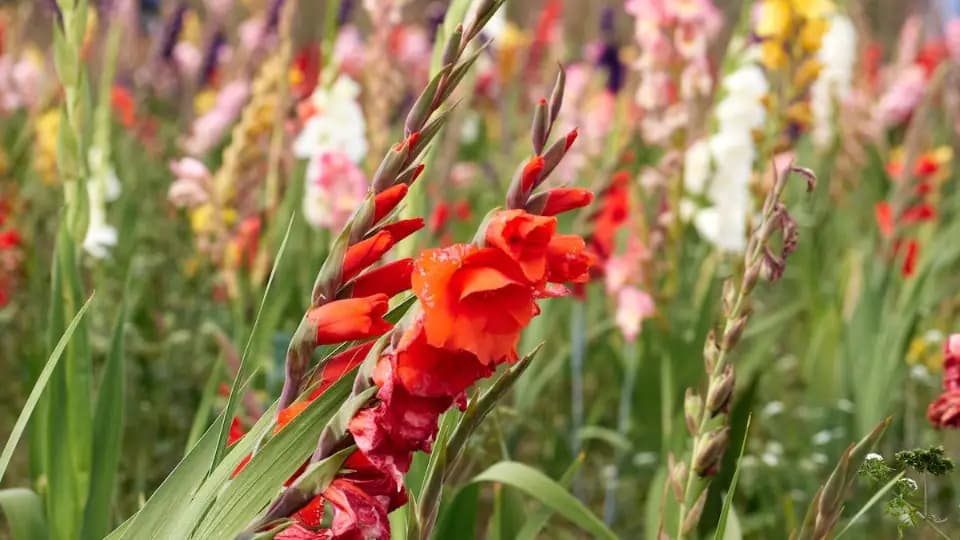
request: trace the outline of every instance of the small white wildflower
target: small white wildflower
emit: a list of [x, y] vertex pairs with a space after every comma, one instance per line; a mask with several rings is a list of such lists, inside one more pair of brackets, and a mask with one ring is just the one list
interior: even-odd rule
[[827, 430], [823, 430], [818, 432], [813, 436], [812, 440], [814, 444], [819, 446], [824, 445], [831, 441], [833, 439], [833, 435], [831, 431]]
[[923, 339], [931, 343], [941, 343], [944, 338], [944, 334], [940, 330], [936, 329], [931, 329], [924, 332]]
[[779, 457], [775, 454], [769, 451], [762, 454], [760, 459], [764, 462], [763, 463], [770, 467], [775, 467], [779, 465]]
[[918, 487], [917, 482], [910, 478], [903, 478], [899, 481], [903, 486], [911, 491], [917, 491]]
[[822, 453], [817, 452], [817, 453], [812, 454], [811, 459], [813, 462], [819, 465], [824, 465], [828, 463], [829, 459], [827, 455]]
[[634, 464], [638, 467], [645, 467], [657, 464], [657, 454], [654, 452], [639, 452], [634, 455], [633, 460]]
[[866, 454], [865, 459], [867, 461], [878, 461], [876, 460], [882, 461], [883, 459], [882, 455], [878, 453], [874, 452], [873, 452]]
[[767, 403], [762, 410], [762, 414], [769, 417], [775, 416], [783, 412], [785, 408], [783, 403], [779, 401], [772, 401]]
[[921, 364], [916, 364], [911, 367], [910, 372], [910, 378], [921, 381], [927, 380], [929, 376], [929, 370], [925, 365]]
[[844, 412], [849, 413], [853, 412], [854, 408], [854, 404], [850, 399], [842, 398], [837, 403], [837, 407], [840, 411]]

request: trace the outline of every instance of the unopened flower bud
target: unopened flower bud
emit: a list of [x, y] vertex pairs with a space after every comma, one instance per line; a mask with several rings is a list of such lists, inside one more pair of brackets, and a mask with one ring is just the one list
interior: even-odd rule
[[718, 470], [729, 441], [729, 432], [730, 428], [725, 426], [721, 428], [703, 436], [697, 446], [697, 450], [693, 460], [693, 469], [700, 477], [713, 476]]
[[745, 271], [742, 282], [741, 287], [745, 295], [749, 294], [755, 286], [761, 274], [763, 265], [762, 262], [757, 261], [750, 265]]
[[836, 512], [842, 502], [843, 497], [847, 484], [847, 472], [849, 467], [850, 455], [853, 449], [852, 444], [843, 454], [837, 466], [832, 472], [830, 476], [824, 484], [823, 489], [818, 506], [818, 514], [823, 515], [830, 515]]
[[724, 281], [722, 289], [722, 305], [723, 311], [726, 316], [732, 316], [737, 296], [737, 289], [732, 279], [728, 279]]
[[387, 152], [375, 173], [371, 182], [375, 193], [379, 193], [393, 185], [401, 168], [409, 153], [406, 140], [394, 146]]
[[709, 386], [706, 403], [707, 410], [712, 418], [719, 413], [727, 410], [732, 396], [735, 385], [735, 374], [732, 364], [726, 364], [717, 378], [713, 380]]
[[688, 388], [685, 395], [684, 404], [684, 414], [688, 430], [691, 435], [696, 435], [703, 410], [703, 400], [692, 388]]
[[562, 104], [564, 93], [566, 76], [564, 68], [559, 65], [558, 75], [551, 93], [550, 102], [550, 119], [551, 125], [555, 122], [559, 115]]
[[712, 374], [719, 354], [719, 346], [717, 342], [715, 330], [710, 330], [705, 341], [703, 354], [705, 371]]
[[671, 452], [668, 459], [668, 474], [670, 486], [674, 496], [678, 502], [684, 500], [684, 494], [687, 478], [687, 464], [683, 461], [677, 461]]
[[349, 242], [351, 245], [361, 240], [373, 224], [373, 220], [375, 212], [375, 201], [373, 197], [367, 196], [357, 210], [352, 221], [352, 226], [350, 232]]
[[458, 58], [461, 48], [461, 42], [463, 34], [463, 25], [461, 24], [455, 28], [448, 41], [442, 57], [442, 66], [452, 65]]
[[688, 533], [696, 527], [700, 520], [705, 504], [709, 490], [703, 489], [701, 493], [688, 511], [681, 526], [681, 529], [684, 534]]
[[724, 334], [721, 346], [724, 351], [729, 351], [734, 348], [739, 341], [748, 319], [748, 315], [743, 315], [734, 321], [726, 331]]
[[549, 127], [549, 120], [548, 116], [547, 103], [545, 99], [540, 99], [535, 109], [531, 132], [531, 138], [534, 150], [536, 155], [542, 155], [546, 143], [546, 139], [548, 135]]
[[453, 66], [445, 65], [431, 80], [427, 86], [421, 93], [407, 115], [405, 122], [405, 134], [408, 136], [412, 133], [420, 131], [424, 126], [433, 110], [438, 88], [442, 79], [448, 75]]

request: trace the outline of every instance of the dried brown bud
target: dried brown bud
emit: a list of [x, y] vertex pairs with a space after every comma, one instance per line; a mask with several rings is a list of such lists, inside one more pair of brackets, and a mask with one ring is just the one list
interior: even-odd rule
[[562, 65], [558, 68], [558, 75], [551, 93], [550, 100], [550, 122], [551, 127], [558, 117], [562, 105], [565, 87], [565, 79], [566, 81], [565, 71]]
[[733, 310], [735, 306], [737, 295], [737, 289], [732, 278], [724, 281], [722, 291], [722, 308], [725, 315], [729, 317], [733, 315]]
[[693, 458], [693, 469], [700, 477], [713, 476], [718, 470], [729, 441], [729, 432], [730, 428], [725, 426], [710, 433], [702, 436], [697, 446], [696, 453]]
[[672, 452], [670, 453], [668, 459], [668, 471], [669, 483], [674, 496], [677, 501], [683, 501], [685, 496], [684, 492], [687, 479], [687, 467], [684, 461], [678, 462]]
[[715, 379], [710, 382], [706, 402], [707, 410], [712, 418], [719, 413], [727, 411], [733, 392], [735, 385], [735, 376], [734, 369], [732, 364], [726, 364], [722, 369], [721, 373]]
[[688, 388], [685, 395], [684, 404], [684, 414], [688, 430], [691, 435], [696, 435], [699, 428], [699, 424], [703, 411], [703, 400], [692, 388]]
[[815, 189], [817, 178], [814, 172], [811, 169], [795, 166], [790, 167], [790, 172], [794, 172], [800, 174], [806, 179], [807, 183], [807, 193], [811, 192]]
[[741, 285], [744, 294], [747, 295], [753, 290], [760, 276], [763, 269], [763, 262], [755, 262], [746, 268]]
[[699, 522], [703, 511], [709, 490], [703, 489], [701, 493], [688, 511], [681, 526], [682, 533], [685, 534], [693, 530]]
[[531, 139], [533, 146], [536, 155], [542, 155], [548, 134], [549, 122], [546, 99], [540, 99], [535, 109], [531, 132]]
[[739, 341], [748, 319], [748, 315], [746, 314], [733, 321], [725, 332], [721, 346], [724, 351], [729, 351], [733, 349]]
[[719, 345], [716, 338], [716, 334], [714, 330], [710, 330], [705, 340], [703, 353], [705, 369], [706, 373], [712, 373], [716, 364], [717, 359], [719, 355]]

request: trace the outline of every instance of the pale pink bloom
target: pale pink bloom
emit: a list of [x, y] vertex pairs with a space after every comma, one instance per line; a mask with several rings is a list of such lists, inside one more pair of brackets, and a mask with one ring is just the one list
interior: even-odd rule
[[681, 75], [681, 94], [684, 99], [694, 99], [708, 94], [712, 88], [713, 84], [713, 80], [708, 63], [705, 58], [694, 60], [685, 67]]
[[945, 40], [951, 59], [955, 62], [960, 63], [960, 18], [954, 18], [947, 23], [944, 30], [945, 36]]
[[947, 357], [960, 357], [960, 333], [955, 333], [948, 336], [944, 342], [944, 355]]
[[183, 143], [187, 153], [194, 155], [202, 155], [215, 146], [220, 140], [239, 115], [249, 96], [250, 91], [249, 84], [243, 80], [236, 80], [225, 85], [218, 94], [214, 105], [210, 110], [196, 119], [192, 125], [190, 134]]
[[40, 98], [40, 90], [43, 79], [42, 67], [32, 58], [26, 56], [16, 61], [11, 55], [3, 55], [0, 59], [0, 110], [9, 111], [31, 106]]
[[304, 199], [304, 215], [310, 224], [316, 227], [338, 230], [342, 228], [367, 193], [367, 179], [362, 171], [346, 153], [333, 151], [321, 153], [310, 160], [306, 173], [306, 189]]
[[265, 32], [265, 20], [259, 17], [251, 17], [240, 24], [238, 28], [239, 40], [241, 47], [248, 52], [256, 50], [262, 44]]
[[196, 77], [203, 61], [203, 53], [193, 44], [185, 41], [181, 41], [174, 47], [173, 56], [175, 62], [181, 74], [192, 79]]
[[339, 66], [341, 71], [346, 73], [355, 79], [361, 76], [365, 61], [365, 54], [363, 38], [357, 28], [352, 25], [347, 25], [342, 28], [338, 34], [333, 49], [333, 55], [334, 63]]
[[895, 125], [903, 122], [908, 119], [920, 102], [923, 96], [927, 81], [925, 72], [922, 66], [916, 65], [910, 65], [901, 71], [893, 84], [879, 102], [877, 112], [881, 121], [888, 125]]
[[655, 304], [653, 299], [647, 292], [635, 287], [629, 286], [620, 290], [617, 296], [617, 306], [615, 318], [617, 324], [627, 341], [634, 341], [639, 334], [644, 320], [652, 316], [655, 311]]
[[923, 28], [923, 24], [920, 18], [916, 15], [912, 15], [904, 22], [898, 40], [898, 46], [895, 64], [902, 67], [913, 64], [920, 51]]
[[208, 15], [215, 20], [227, 16], [227, 12], [233, 7], [234, 0], [205, 0], [204, 3]]
[[172, 161], [169, 166], [176, 178], [169, 188], [168, 198], [176, 207], [193, 207], [201, 205], [208, 201], [211, 178], [211, 173], [203, 162], [191, 157], [185, 157], [176, 161]]

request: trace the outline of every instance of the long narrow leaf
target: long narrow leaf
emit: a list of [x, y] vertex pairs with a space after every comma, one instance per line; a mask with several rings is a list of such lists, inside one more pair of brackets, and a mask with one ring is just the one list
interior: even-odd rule
[[518, 489], [533, 497], [549, 507], [565, 518], [597, 538], [612, 540], [616, 540], [617, 536], [598, 518], [587, 508], [558, 483], [530, 466], [517, 462], [503, 461], [493, 465], [472, 479], [472, 482], [489, 482], [505, 484]]
[[741, 468], [740, 464], [745, 450], [746, 444], [748, 438], [752, 415], [749, 415], [745, 426], [744, 435], [736, 465], [725, 499], [715, 534], [715, 540], [724, 540], [727, 527], [727, 522], [731, 509], [739, 478]]
[[122, 300], [113, 333], [110, 349], [104, 369], [98, 395], [94, 418], [94, 446], [89, 493], [84, 511], [84, 520], [81, 538], [91, 540], [101, 540], [109, 530], [111, 511], [121, 455], [124, 420], [125, 378], [125, 343], [124, 334], [126, 314], [126, 304]]
[[0, 455], [0, 481], [2, 479], [16, 447], [24, 431], [34, 409], [62, 355], [75, 330], [90, 304], [93, 294], [91, 296], [73, 318], [48, 358], [42, 371], [29, 395], [25, 404], [21, 411]]
[[5, 515], [10, 529], [12, 540], [44, 540], [48, 538], [48, 529], [44, 517], [42, 502], [38, 495], [31, 490], [22, 488], [13, 488], [15, 489], [0, 490], [0, 507]]
[[269, 297], [276, 272], [284, 253], [294, 221], [296, 215], [292, 215], [289, 221], [279, 248], [256, 315], [240, 359], [240, 365], [234, 379], [224, 412], [219, 427], [218, 443], [215, 449], [208, 471], [212, 472], [217, 465], [221, 461], [226, 450], [226, 443], [234, 411], [241, 397], [241, 385], [256, 370], [257, 366], [251, 366], [248, 358], [252, 343], [257, 332], [262, 313]]
[[846, 525], [833, 539], [837, 540], [840, 538], [870, 510], [874, 506], [878, 503], [885, 494], [891, 490], [904, 475], [906, 471], [901, 471], [871, 497], [867, 502], [850, 520]]

